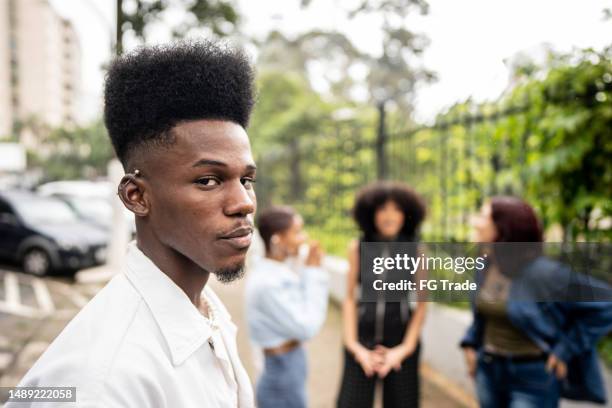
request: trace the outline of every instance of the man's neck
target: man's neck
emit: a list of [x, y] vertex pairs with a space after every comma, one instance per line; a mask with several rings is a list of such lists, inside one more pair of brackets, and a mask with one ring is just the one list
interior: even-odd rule
[[182, 289], [189, 299], [196, 307], [200, 307], [200, 296], [208, 280], [210, 273], [197, 265], [192, 261], [173, 249], [163, 244], [154, 237], [144, 234], [139, 233], [137, 239], [137, 247], [164, 273], [178, 286]]

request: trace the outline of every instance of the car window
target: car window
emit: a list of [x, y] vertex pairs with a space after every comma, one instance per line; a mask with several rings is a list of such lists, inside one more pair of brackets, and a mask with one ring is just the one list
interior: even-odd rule
[[58, 224], [78, 221], [78, 218], [74, 211], [65, 203], [61, 201], [53, 199], [28, 199], [22, 200], [17, 204], [16, 209], [20, 216], [25, 222], [36, 223], [41, 223]]
[[111, 204], [106, 201], [101, 199], [89, 198], [74, 197], [69, 199], [70, 204], [79, 215], [85, 218], [95, 219], [103, 221], [110, 219], [113, 216]]

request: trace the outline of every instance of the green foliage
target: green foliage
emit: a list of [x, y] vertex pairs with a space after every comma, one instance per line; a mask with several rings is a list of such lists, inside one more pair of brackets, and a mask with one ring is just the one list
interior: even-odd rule
[[[470, 100], [457, 104], [438, 117], [435, 126], [406, 128], [405, 111], [391, 112], [390, 122], [399, 124], [390, 132], [386, 149], [391, 178], [404, 181], [413, 186], [427, 200], [428, 214], [423, 230], [423, 238], [430, 241], [463, 241], [469, 238], [471, 216], [488, 196], [500, 194], [512, 194], [522, 196], [535, 206], [547, 229], [558, 224], [564, 233], [552, 239], [612, 241], [612, 231], [609, 226], [612, 215], [612, 66], [609, 50], [599, 53], [587, 50], [570, 55], [552, 56], [547, 66], [518, 71], [515, 86], [496, 101], [477, 105]], [[266, 95], [256, 122], [265, 148], [257, 147], [258, 161], [266, 187], [258, 185], [258, 198], [264, 207], [270, 201], [295, 205], [301, 212], [312, 235], [322, 241], [329, 252], [344, 256], [347, 242], [358, 235], [350, 214], [356, 190], [375, 178], [376, 163], [374, 146], [376, 123], [374, 110], [356, 106], [350, 120], [325, 120], [326, 109], [322, 109], [311, 127], [303, 126], [297, 145], [292, 133], [286, 132], [289, 112], [302, 112], [307, 108], [298, 106], [308, 94], [308, 109], [313, 109], [317, 98], [303, 81], [283, 79], [276, 75], [261, 93]], [[295, 182], [296, 156], [299, 160], [300, 195], [294, 195], [291, 187]], [[275, 90], [274, 80], [282, 81]]]
[[142, 40], [146, 40], [146, 26], [152, 23], [162, 21], [166, 11], [179, 8], [185, 10], [185, 15], [183, 21], [172, 28], [172, 35], [177, 38], [184, 37], [191, 30], [205, 27], [219, 37], [226, 36], [235, 32], [240, 17], [237, 12], [233, 1], [217, 0], [124, 0], [122, 20], [123, 24], [121, 28], [122, 33], [131, 32], [136, 37]]
[[71, 129], [61, 128], [53, 130], [46, 139], [42, 141], [42, 148], [35, 152], [28, 152], [28, 160], [32, 167], [40, 167], [44, 169], [43, 182], [48, 181], [68, 179], [94, 178], [104, 176], [108, 162], [115, 156], [105, 128], [100, 120], [88, 126]]
[[[424, 230], [429, 239], [462, 240], [467, 238], [470, 213], [476, 210], [486, 197], [497, 194], [513, 194], [523, 196], [538, 209], [546, 227], [559, 224], [564, 230], [563, 239], [611, 240], [611, 230], [604, 224], [612, 215], [610, 200], [612, 196], [612, 138], [610, 132], [612, 121], [612, 68], [609, 49], [601, 53], [586, 50], [574, 55], [552, 56], [549, 66], [530, 71], [532, 76], [524, 76], [514, 89], [494, 103], [478, 105], [468, 101], [454, 105], [447, 113], [439, 115], [436, 126], [419, 130], [409, 135], [412, 145], [402, 150], [404, 155], [413, 151], [415, 162], [411, 169], [412, 176], [406, 177], [397, 173], [406, 166], [398, 158], [392, 162], [395, 178], [406, 180], [427, 198], [430, 213]], [[400, 139], [391, 138], [391, 146], [403, 144]]]
[[258, 93], [257, 102], [249, 128], [249, 132], [252, 138], [254, 150], [257, 154], [260, 150], [286, 145], [291, 140], [303, 138], [308, 135], [316, 135], [322, 122], [328, 118], [332, 110], [331, 106], [322, 100], [321, 96], [310, 89], [308, 82], [304, 77], [295, 72], [263, 71], [258, 77]]
[[[428, 39], [424, 36], [407, 29], [407, 16], [415, 11], [426, 14], [428, 10], [427, 2], [422, 0], [363, 0], [358, 6], [347, 9], [347, 18], [358, 18], [364, 15], [375, 14], [380, 17], [382, 22], [379, 27], [370, 27], [371, 30], [378, 30], [383, 34], [379, 53], [370, 54], [358, 49], [345, 35], [337, 31], [328, 31], [314, 30], [290, 39], [277, 32], [272, 32], [265, 41], [259, 44], [261, 51], [259, 61], [260, 66], [281, 70], [293, 70], [307, 77], [312, 67], [319, 67], [330, 94], [339, 100], [354, 100], [355, 94], [367, 93], [367, 102], [375, 105], [392, 101], [406, 113], [411, 111], [415, 87], [419, 83], [435, 81], [434, 73], [414, 63], [429, 44]], [[311, 1], [302, 1], [302, 7], [308, 7]], [[351, 72], [362, 72], [363, 77], [356, 77]]]
[[588, 240], [610, 238], [610, 231], [601, 231], [598, 225], [606, 218], [612, 216], [610, 201], [612, 194], [612, 142], [612, 67], [610, 49], [600, 54], [588, 49], [579, 54], [575, 63], [552, 68], [543, 80], [529, 82], [519, 88], [510, 96], [511, 101], [529, 98], [533, 102], [525, 115], [531, 124], [526, 137], [525, 183], [521, 192], [528, 198], [535, 202], [548, 224], [558, 223], [564, 227], [566, 239], [571, 240], [580, 237]]
[[[323, 240], [327, 248], [332, 248], [335, 253], [344, 253], [349, 237], [355, 233], [349, 211], [354, 195], [355, 188], [361, 184], [364, 173], [358, 164], [365, 160], [373, 164], [373, 157], [368, 150], [362, 149], [350, 139], [357, 136], [373, 140], [372, 129], [375, 123], [375, 115], [373, 109], [352, 105], [339, 106], [327, 101], [311, 89], [304, 75], [297, 70], [282, 72], [270, 70], [260, 73], [258, 80], [258, 101], [248, 130], [258, 166], [257, 194], [260, 208], [273, 204], [292, 204], [303, 214], [311, 236]], [[352, 169], [339, 175], [333, 169], [348, 166]], [[338, 149], [338, 143], [342, 144], [343, 155]]]
[[[409, 121], [413, 93], [417, 83], [434, 80], [432, 73], [413, 64], [427, 45], [427, 39], [406, 29], [405, 18], [414, 11], [427, 12], [427, 2], [420, 0], [367, 0], [347, 12], [350, 19], [375, 12], [383, 16], [384, 24], [377, 28], [384, 34], [379, 54], [373, 55], [362, 52], [342, 33], [316, 30], [290, 38], [274, 31], [259, 45], [260, 95], [249, 131], [259, 168], [258, 199], [261, 208], [273, 203], [293, 204], [303, 215], [311, 234], [322, 241], [332, 253], [344, 254], [349, 238], [357, 233], [350, 213], [356, 190], [374, 178], [376, 162], [372, 147], [375, 141], [377, 114], [374, 108], [378, 103], [392, 101], [388, 106], [387, 119], [390, 128], [405, 128]], [[314, 67], [319, 90], [323, 81], [325, 91], [316, 94], [310, 84]], [[368, 95], [356, 102], [355, 94]], [[351, 72], [361, 72], [361, 77], [355, 76]], [[307, 7], [310, 2], [303, 1], [302, 6]]]

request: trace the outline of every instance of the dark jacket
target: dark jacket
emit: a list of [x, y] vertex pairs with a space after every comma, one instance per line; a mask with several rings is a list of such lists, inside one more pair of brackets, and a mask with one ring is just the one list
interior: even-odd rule
[[[568, 367], [568, 377], [562, 381], [562, 397], [575, 400], [589, 401], [606, 404], [606, 393], [595, 344], [603, 336], [612, 331], [612, 301], [559, 301], [568, 290], [568, 282], [575, 282], [577, 278], [568, 267], [554, 260], [541, 256], [530, 262], [519, 275], [512, 280], [507, 306], [508, 316], [512, 324], [524, 333], [545, 352], [553, 354], [564, 361]], [[476, 292], [472, 298], [473, 321], [461, 342], [461, 347], [471, 347], [477, 350], [481, 348], [483, 339], [485, 320], [477, 311], [475, 307]], [[480, 271], [476, 279], [479, 288], [483, 280], [484, 273]], [[542, 288], [547, 291], [549, 301], [543, 301]]]

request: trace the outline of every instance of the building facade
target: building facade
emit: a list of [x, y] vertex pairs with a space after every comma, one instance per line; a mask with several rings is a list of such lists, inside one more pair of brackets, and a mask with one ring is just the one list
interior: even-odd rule
[[77, 122], [80, 96], [81, 68], [81, 58], [79, 42], [74, 28], [70, 22], [58, 15], [47, 0], [0, 0], [0, 138], [12, 135], [18, 137], [22, 143], [28, 147], [35, 147], [38, 129], [73, 125]]

